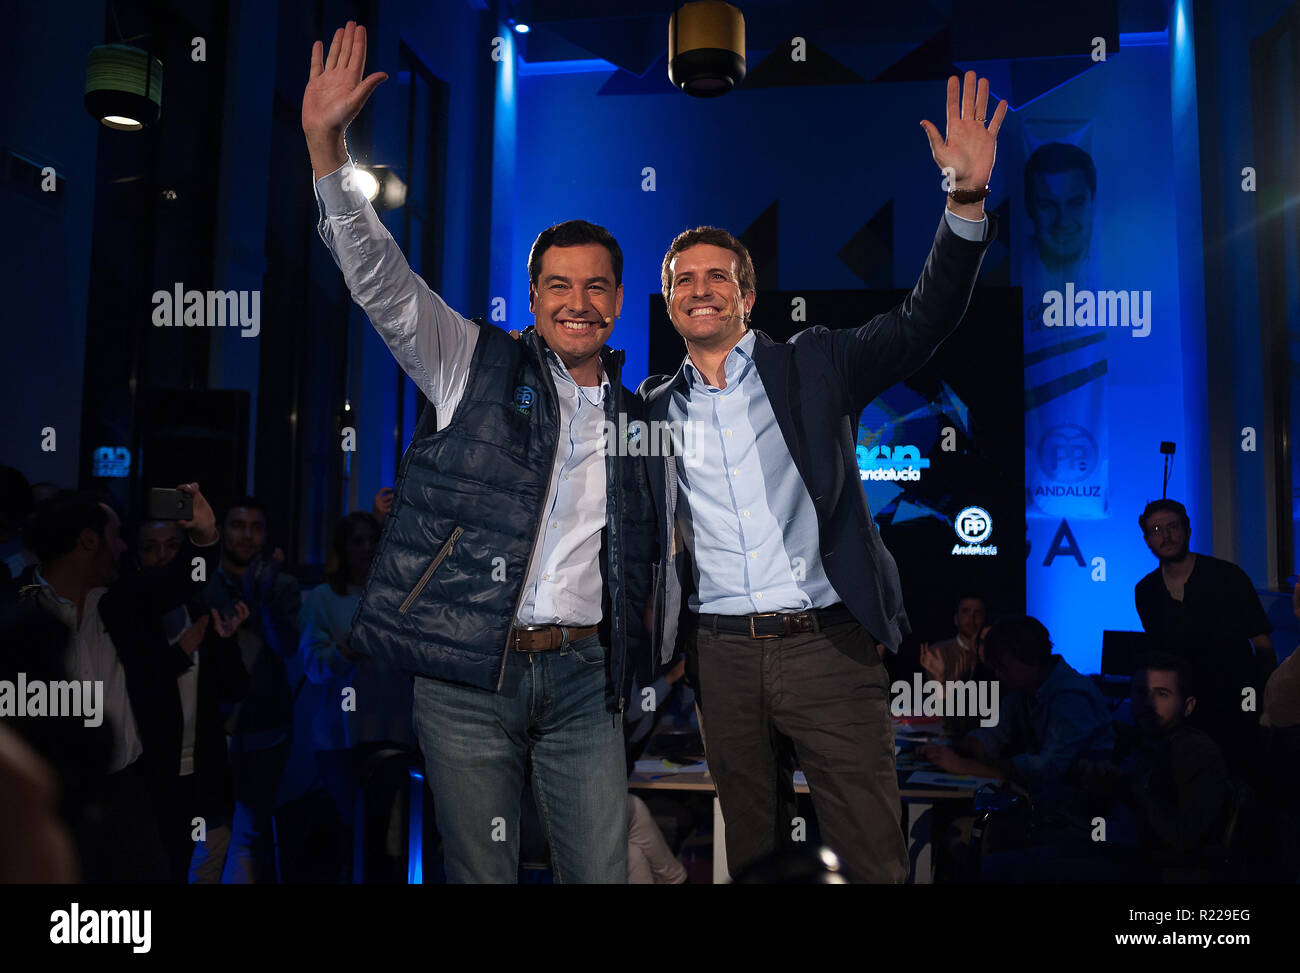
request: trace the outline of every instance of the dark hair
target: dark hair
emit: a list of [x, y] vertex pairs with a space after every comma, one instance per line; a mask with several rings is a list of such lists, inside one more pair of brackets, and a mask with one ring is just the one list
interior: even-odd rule
[[358, 510], [350, 513], [338, 521], [333, 532], [332, 545], [325, 569], [325, 580], [333, 591], [340, 595], [346, 595], [350, 574], [347, 551], [348, 539], [356, 526], [363, 525], [373, 530], [376, 539], [381, 535], [381, 528], [376, 518], [370, 512]]
[[1146, 520], [1151, 514], [1161, 511], [1171, 511], [1179, 517], [1185, 530], [1190, 531], [1190, 523], [1186, 509], [1180, 502], [1170, 499], [1160, 499], [1148, 503], [1139, 517], [1139, 525], [1145, 535], [1146, 529]]
[[265, 519], [269, 522], [269, 515], [267, 506], [259, 499], [251, 495], [246, 495], [231, 502], [227, 507], [222, 522], [224, 523], [231, 513], [236, 508], [243, 508], [256, 510], [260, 511]]
[[1053, 646], [1047, 629], [1036, 619], [1030, 616], [1013, 616], [1001, 620], [994, 624], [984, 639], [984, 660], [991, 667], [1005, 654], [1010, 656], [1027, 665], [1042, 665], [1050, 660]]
[[530, 292], [536, 291], [544, 253], [551, 247], [569, 247], [590, 244], [603, 245], [609, 253], [612, 265], [615, 287], [622, 284], [623, 255], [620, 247], [613, 235], [603, 227], [584, 220], [570, 220], [550, 227], [539, 234], [531, 247], [527, 264]]
[[689, 248], [699, 244], [713, 245], [732, 251], [737, 257], [737, 278], [742, 298], [756, 290], [756, 277], [752, 259], [746, 247], [727, 230], [711, 226], [699, 226], [681, 233], [671, 242], [661, 264], [661, 288], [666, 304], [670, 304], [670, 296], [672, 291], [671, 264], [675, 257]]
[[960, 611], [962, 602], [968, 600], [978, 600], [987, 611], [987, 604], [984, 598], [981, 594], [971, 591], [966, 591], [959, 594], [954, 603], [954, 612]]
[[106, 540], [105, 530], [109, 520], [109, 514], [101, 504], [101, 500], [93, 494], [75, 491], [65, 491], [37, 504], [24, 535], [25, 543], [36, 555], [40, 564], [45, 566], [61, 558], [74, 550], [83, 531], [90, 528]]
[[1156, 650], [1145, 655], [1139, 662], [1135, 671], [1142, 670], [1171, 671], [1175, 673], [1177, 687], [1184, 700], [1193, 696], [1195, 687], [1191, 664], [1184, 658], [1169, 652]]
[[31, 512], [34, 505], [34, 499], [31, 487], [26, 478], [18, 469], [7, 466], [0, 466], [0, 533], [8, 533], [19, 529]]
[[1091, 194], [1095, 199], [1097, 183], [1096, 165], [1087, 152], [1075, 145], [1059, 142], [1050, 142], [1039, 146], [1027, 159], [1024, 168], [1024, 192], [1026, 209], [1033, 210], [1034, 176], [1079, 170], [1083, 172]]

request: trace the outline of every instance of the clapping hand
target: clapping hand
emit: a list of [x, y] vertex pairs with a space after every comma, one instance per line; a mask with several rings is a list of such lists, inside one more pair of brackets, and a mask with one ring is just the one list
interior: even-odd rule
[[268, 599], [285, 560], [283, 550], [277, 547], [269, 559], [259, 555], [255, 556], [243, 573], [241, 586], [244, 599], [252, 604], [261, 605]]
[[211, 609], [211, 615], [214, 627], [218, 635], [222, 638], [231, 638], [242, 623], [251, 614], [247, 605], [243, 600], [236, 603], [234, 614], [229, 616], [221, 616], [215, 608]]
[[192, 656], [202, 642], [210, 620], [208, 615], [202, 615], [188, 628], [182, 633], [177, 643], [187, 655]]
[[944, 677], [944, 661], [941, 653], [938, 648], [931, 648], [930, 643], [924, 641], [920, 646], [920, 664], [923, 670], [934, 680], [942, 682]]

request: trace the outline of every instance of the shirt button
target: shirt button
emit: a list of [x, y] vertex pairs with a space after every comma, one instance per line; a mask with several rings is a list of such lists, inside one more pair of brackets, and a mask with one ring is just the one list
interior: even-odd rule
[[542, 576], [543, 581], [544, 580], [549, 580], [550, 577], [548, 573], [544, 573]]
[[557, 520], [552, 522], [552, 527], [557, 529], [559, 525]]
[[763, 596], [762, 592], [758, 592], [755, 596], [756, 598], [761, 600]]
[[728, 438], [732, 437], [733, 433], [731, 429], [724, 430], [724, 435]]
[[733, 468], [732, 473], [733, 477], [738, 476], [739, 472], [739, 470], [735, 468]]
[[751, 517], [750, 516], [750, 511], [747, 510], [743, 512], [743, 516], [747, 518]]
[[568, 479], [569, 481], [570, 476], [569, 474], [564, 474], [563, 479], [567, 481]]
[[757, 555], [757, 553], [755, 552], [751, 552], [749, 556], [750, 556], [751, 559], [755, 559]]

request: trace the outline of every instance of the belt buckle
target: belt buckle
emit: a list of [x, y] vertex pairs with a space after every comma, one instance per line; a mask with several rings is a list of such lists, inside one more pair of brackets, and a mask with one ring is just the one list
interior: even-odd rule
[[527, 654], [531, 654], [537, 651], [544, 651], [535, 649], [526, 650], [522, 649], [520, 635], [523, 633], [529, 633], [547, 630], [553, 627], [552, 625], [542, 624], [544, 625], [534, 625], [514, 626], [515, 635], [513, 649]]
[[754, 629], [754, 622], [756, 618], [773, 617], [780, 615], [780, 612], [769, 612], [767, 613], [761, 613], [749, 616], [749, 623], [750, 637], [754, 639], [763, 639], [780, 638], [785, 633], [765, 634], [757, 634]]

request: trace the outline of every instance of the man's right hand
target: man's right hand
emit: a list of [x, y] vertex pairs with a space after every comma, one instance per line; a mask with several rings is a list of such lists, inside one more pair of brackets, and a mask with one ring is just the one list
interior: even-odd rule
[[367, 45], [365, 28], [350, 20], [345, 27], [336, 31], [327, 57], [323, 56], [324, 46], [319, 40], [313, 45], [309, 78], [302, 103], [302, 125], [307, 141], [315, 176], [318, 179], [336, 170], [349, 160], [343, 138], [347, 127], [359, 113], [376, 87], [389, 77], [382, 71], [363, 78]]

